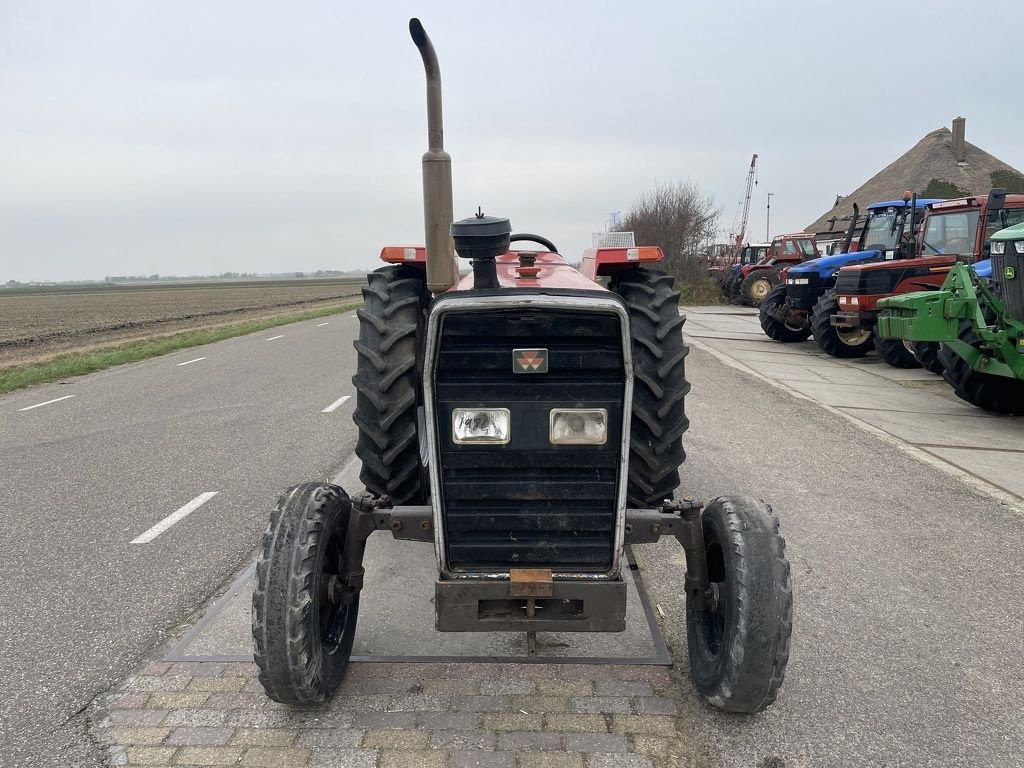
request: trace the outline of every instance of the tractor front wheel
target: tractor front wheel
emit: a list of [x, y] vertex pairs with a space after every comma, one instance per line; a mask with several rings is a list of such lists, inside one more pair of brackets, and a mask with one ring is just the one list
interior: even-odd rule
[[[975, 406], [990, 412], [1007, 415], [1024, 415], [1024, 380], [975, 371], [951, 346], [942, 345], [938, 354], [939, 359], [944, 369], [942, 375], [951, 386], [958, 397]], [[980, 347], [980, 341], [969, 320], [962, 320], [960, 326], [958, 335], [959, 341], [974, 347]]]
[[749, 306], [758, 307], [771, 290], [773, 286], [770, 270], [760, 269], [751, 272], [740, 282], [739, 293], [741, 302]]
[[815, 341], [822, 350], [833, 357], [848, 358], [865, 357], [873, 347], [873, 333], [871, 329], [861, 327], [855, 328], [842, 328], [831, 325], [830, 317], [838, 312], [838, 305], [834, 288], [823, 294], [815, 304], [811, 318], [811, 328]]
[[874, 339], [875, 351], [885, 362], [894, 367], [906, 369], [920, 368], [921, 366], [908, 342], [900, 339], [883, 339], [875, 332]]
[[785, 343], [792, 343], [805, 341], [810, 337], [811, 332], [804, 312], [801, 323], [797, 323], [795, 314], [787, 306], [785, 285], [778, 285], [770, 291], [760, 305], [759, 314], [760, 325], [767, 336], [774, 340]]
[[911, 346], [916, 359], [923, 368], [934, 374], [942, 375], [944, 369], [943, 365], [938, 356], [941, 345], [939, 342], [911, 342]]
[[727, 711], [753, 713], [762, 710], [774, 701], [783, 682], [789, 654], [792, 625], [792, 588], [790, 566], [785, 553], [785, 542], [779, 532], [779, 522], [769, 505], [750, 497], [734, 496], [715, 499], [702, 512], [702, 525], [709, 580], [718, 598], [715, 610], [698, 610], [692, 596], [687, 596], [686, 617], [690, 670], [695, 687], [712, 705]]
[[254, 641], [254, 659], [259, 671], [259, 679], [270, 699], [284, 704], [313, 705], [324, 702], [341, 684], [352, 650], [358, 613], [359, 595], [347, 603], [336, 597], [338, 590], [333, 588], [342, 572], [351, 504], [344, 490], [334, 485], [307, 483], [292, 487], [282, 495], [270, 518], [257, 561], [252, 610], [252, 630]]
[[645, 268], [637, 268], [617, 273], [608, 287], [625, 301], [629, 311], [634, 375], [634, 381], [627, 500], [631, 507], [652, 508], [671, 496], [680, 483], [679, 469], [686, 457], [681, 438], [690, 424], [685, 410], [685, 397], [691, 388], [685, 374], [685, 359], [689, 350], [683, 339], [681, 330], [685, 320], [678, 307], [679, 292], [675, 290], [673, 276]]

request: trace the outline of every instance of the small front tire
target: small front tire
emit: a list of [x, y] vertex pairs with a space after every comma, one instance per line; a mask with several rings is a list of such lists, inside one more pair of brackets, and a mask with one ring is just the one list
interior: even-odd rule
[[778, 285], [770, 291], [760, 305], [759, 312], [760, 325], [767, 336], [773, 340], [785, 343], [793, 343], [805, 341], [810, 337], [811, 333], [805, 312], [803, 316], [803, 322], [801, 326], [790, 325], [791, 320], [787, 316], [793, 313], [787, 309], [787, 290], [785, 285]]
[[792, 626], [792, 588], [790, 566], [785, 553], [785, 542], [779, 532], [779, 522], [769, 505], [750, 497], [735, 496], [715, 498], [702, 513], [702, 524], [709, 579], [722, 597], [718, 611], [697, 610], [692, 595], [688, 595], [686, 609], [689, 662], [693, 682], [698, 691], [714, 706], [731, 712], [756, 713], [774, 702], [783, 682], [789, 655]]
[[339, 686], [345, 674], [352, 650], [358, 614], [359, 595], [348, 604], [332, 599], [328, 581], [341, 573], [351, 505], [348, 495], [338, 486], [308, 482], [292, 487], [282, 495], [272, 513], [257, 562], [252, 617], [255, 662], [259, 670], [259, 679], [269, 697], [282, 704], [317, 705], [329, 698]]
[[815, 341], [822, 350], [831, 356], [842, 358], [854, 358], [866, 356], [873, 347], [873, 332], [866, 328], [840, 328], [831, 324], [831, 316], [838, 313], [838, 305], [835, 290], [831, 288], [819, 298], [814, 307], [811, 317], [811, 328]]

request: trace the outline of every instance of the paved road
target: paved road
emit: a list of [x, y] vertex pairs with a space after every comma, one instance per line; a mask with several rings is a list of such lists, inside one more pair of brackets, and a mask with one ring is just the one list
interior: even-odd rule
[[[696, 349], [690, 359], [691, 395], [686, 488], [707, 498], [725, 492], [747, 492], [770, 499], [781, 517], [794, 569], [796, 619], [792, 659], [784, 691], [775, 707], [754, 718], [725, 716], [700, 702], [687, 683], [680, 605], [682, 554], [672, 542], [637, 548], [645, 581], [661, 609], [677, 663], [683, 710], [671, 748], [685, 766], [901, 765], [1017, 766], [1024, 751], [1024, 621], [1024, 516], [805, 399], [799, 400]], [[0, 765], [72, 765], [100, 759], [98, 751], [59, 751], [87, 739], [75, 712], [120, 678], [253, 549], [274, 492], [291, 482], [330, 474], [352, 451], [351, 401], [329, 415], [319, 411], [349, 391], [355, 321], [344, 316], [323, 327], [309, 322], [46, 388], [0, 398], [1, 451], [14, 457], [0, 483], [5, 553], [0, 590], [5, 635], [0, 671], [9, 688], [0, 705], [4, 725]], [[209, 490], [219, 494], [146, 545], [128, 543], [183, 504]], [[17, 409], [68, 394], [76, 397], [29, 411]], [[28, 756], [40, 739], [48, 751], [33, 762]], [[370, 732], [359, 733], [356, 742], [374, 750]], [[201, 355], [208, 359], [181, 368], [173, 364]], [[443, 677], [471, 676], [445, 666]]]
[[[276, 493], [294, 481], [329, 477], [353, 450], [352, 400], [325, 414], [321, 411], [351, 392], [350, 375], [356, 359], [351, 343], [358, 324], [351, 312], [238, 338], [85, 377], [0, 397], [0, 553], [0, 678], [4, 684], [0, 704], [0, 766], [100, 765], [102, 752], [91, 744], [80, 711], [96, 696], [124, 677], [147, 652], [195, 609], [254, 549]], [[215, 496], [146, 544], [130, 542], [203, 493]]]

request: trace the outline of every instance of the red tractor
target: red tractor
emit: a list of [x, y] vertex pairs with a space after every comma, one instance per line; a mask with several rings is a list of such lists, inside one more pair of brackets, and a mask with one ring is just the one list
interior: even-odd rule
[[814, 235], [805, 232], [779, 235], [773, 239], [766, 258], [756, 263], [742, 266], [727, 284], [726, 292], [727, 298], [749, 306], [757, 307], [771, 289], [780, 283], [780, 273], [785, 269], [799, 263], [820, 257]]
[[[385, 266], [370, 274], [359, 319], [356, 420], [363, 489], [351, 497], [337, 485], [307, 482], [285, 491], [271, 515], [257, 564], [252, 625], [260, 680], [272, 700], [297, 704], [322, 703], [340, 685], [351, 655], [364, 573], [362, 561], [367, 538], [376, 530], [434, 547], [438, 571], [433, 593], [438, 631], [524, 631], [532, 654], [537, 631], [623, 631], [625, 624], [624, 546], [673, 536], [686, 552], [685, 598], [692, 683], [712, 704], [725, 710], [754, 713], [775, 701], [787, 666], [792, 620], [792, 580], [777, 517], [766, 503], [747, 496], [721, 496], [705, 506], [687, 498], [673, 502], [684, 452], [687, 348], [672, 277], [656, 269], [663, 256], [658, 247], [600, 248], [585, 252], [580, 272], [570, 267], [551, 241], [537, 234], [513, 234], [508, 219], [481, 214], [453, 223], [450, 156], [443, 150], [440, 72], [434, 49], [418, 19], [409, 27], [426, 69], [429, 149], [423, 157], [426, 248], [384, 248]], [[472, 265], [472, 273], [459, 280], [454, 252]], [[513, 242], [531, 242], [530, 250], [510, 251]]]
[[942, 373], [943, 368], [938, 356], [940, 345], [936, 342], [915, 342], [883, 338], [873, 333], [879, 315], [878, 302], [884, 298], [922, 290], [939, 290], [954, 263], [961, 261], [971, 264], [989, 257], [989, 239], [999, 230], [1024, 222], [1024, 195], [1007, 195], [1005, 189], [993, 189], [989, 194], [929, 203], [916, 240], [916, 258], [888, 261], [844, 267], [838, 273], [835, 290], [837, 311], [830, 316], [830, 325], [846, 333], [861, 331], [865, 338], [873, 337], [875, 350], [888, 364], [903, 368], [923, 367], [935, 373]]

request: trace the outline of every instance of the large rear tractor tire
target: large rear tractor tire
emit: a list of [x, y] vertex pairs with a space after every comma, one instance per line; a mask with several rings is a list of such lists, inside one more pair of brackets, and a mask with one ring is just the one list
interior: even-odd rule
[[822, 350], [831, 356], [842, 358], [854, 358], [866, 356], [873, 347], [873, 330], [863, 328], [845, 329], [830, 325], [830, 317], [838, 312], [838, 307], [835, 290], [831, 289], [821, 296], [815, 304], [811, 317], [811, 328], [815, 341]]
[[805, 341], [811, 336], [810, 326], [805, 322], [798, 326], [787, 321], [786, 296], [786, 285], [776, 285], [760, 304], [759, 318], [762, 329], [769, 338], [784, 343], [792, 343]]
[[417, 433], [418, 411], [423, 403], [419, 370], [421, 362], [426, 309], [429, 299], [424, 272], [414, 267], [388, 266], [369, 273], [367, 287], [363, 289], [364, 305], [357, 313], [360, 325], [359, 339], [353, 344], [358, 354], [357, 371], [352, 381], [356, 389], [355, 422], [359, 430], [355, 452], [362, 462], [360, 478], [367, 490], [379, 496], [388, 495], [396, 505], [426, 504], [429, 486], [420, 458], [420, 447]]
[[[1024, 380], [984, 373], [975, 370], [949, 346], [942, 345], [938, 354], [939, 359], [944, 367], [943, 376], [953, 389], [956, 395], [967, 402], [986, 411], [1006, 415], [1024, 415]], [[962, 320], [959, 328], [958, 337], [960, 341], [974, 347], [980, 347], [980, 341], [969, 320]]]
[[282, 495], [271, 516], [258, 556], [252, 607], [252, 630], [254, 641], [254, 659], [259, 671], [259, 679], [269, 697], [282, 704], [318, 705], [330, 697], [342, 682], [351, 655], [358, 614], [358, 593], [348, 605], [333, 599], [327, 583], [341, 573], [351, 505], [343, 489], [332, 485], [308, 483], [292, 487]]
[[766, 269], [758, 269], [750, 272], [742, 281], [739, 288], [741, 302], [747, 306], [758, 307], [774, 286], [770, 271]]
[[883, 339], [875, 333], [874, 338], [874, 347], [876, 352], [885, 362], [894, 367], [905, 369], [912, 369], [921, 367], [908, 342], [898, 339]]
[[783, 682], [789, 655], [792, 626], [792, 586], [790, 568], [777, 518], [768, 504], [746, 496], [716, 498], [702, 512], [702, 523], [709, 578], [720, 596], [718, 610], [701, 611], [695, 607], [692, 595], [687, 595], [686, 616], [689, 660], [692, 679], [696, 688], [713, 705], [729, 712], [756, 713], [774, 702]]
[[911, 342], [912, 349], [915, 357], [921, 366], [926, 370], [935, 374], [942, 375], [944, 368], [938, 356], [939, 352], [941, 346], [939, 342]]
[[632, 508], [650, 508], [669, 498], [680, 484], [679, 469], [685, 459], [682, 436], [690, 424], [685, 410], [685, 397], [691, 388], [685, 374], [685, 359], [689, 351], [680, 331], [686, 319], [678, 310], [679, 292], [675, 290], [673, 276], [645, 268], [637, 268], [617, 273], [608, 286], [624, 300], [628, 308], [631, 327], [634, 380], [627, 501]]
[[723, 287], [723, 293], [727, 302], [732, 304], [739, 303], [739, 293], [740, 285], [743, 279], [741, 273], [732, 273], [726, 280]]

